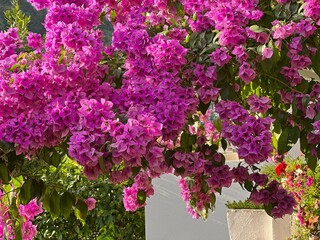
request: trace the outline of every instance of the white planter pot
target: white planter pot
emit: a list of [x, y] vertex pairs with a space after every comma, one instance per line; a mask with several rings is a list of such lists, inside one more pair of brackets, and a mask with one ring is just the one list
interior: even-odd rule
[[227, 214], [228, 225], [230, 240], [285, 240], [289, 238], [291, 234], [291, 216], [287, 215], [280, 219], [274, 219], [267, 215], [264, 210], [256, 209], [228, 209]]

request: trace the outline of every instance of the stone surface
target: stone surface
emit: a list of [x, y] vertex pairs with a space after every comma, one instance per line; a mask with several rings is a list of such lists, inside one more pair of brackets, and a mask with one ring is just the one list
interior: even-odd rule
[[228, 229], [229, 227], [230, 240], [285, 240], [289, 238], [291, 234], [290, 229], [291, 225], [290, 216], [285, 216], [284, 218], [275, 220], [266, 214], [264, 210], [254, 209], [229, 209], [227, 213], [228, 219]]
[[234, 209], [236, 210], [230, 209], [227, 213], [229, 233], [230, 235], [230, 240], [272, 240], [272, 221], [268, 218], [270, 218], [263, 210], [249, 209], [250, 210], [244, 209]]

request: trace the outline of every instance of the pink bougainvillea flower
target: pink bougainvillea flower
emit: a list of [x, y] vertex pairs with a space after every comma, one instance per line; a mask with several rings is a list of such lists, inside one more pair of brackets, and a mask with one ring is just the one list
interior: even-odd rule
[[265, 47], [262, 53], [262, 60], [266, 59], [270, 59], [273, 55], [273, 50], [270, 48], [266, 47], [266, 49]]
[[87, 199], [86, 198], [85, 202], [87, 206], [88, 210], [89, 211], [93, 210], [96, 206], [96, 199], [95, 199], [91, 197]]

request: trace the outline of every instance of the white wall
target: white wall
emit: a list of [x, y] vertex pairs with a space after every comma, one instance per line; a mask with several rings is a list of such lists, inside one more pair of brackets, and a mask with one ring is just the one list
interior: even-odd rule
[[[146, 213], [146, 239], [149, 240], [228, 240], [229, 236], [226, 215], [226, 210], [225, 203], [229, 200], [242, 200], [248, 197], [248, 193], [241, 189], [240, 184], [234, 184], [230, 189], [223, 189], [222, 196], [217, 196], [216, 211], [210, 215], [207, 221], [191, 219], [193, 218], [187, 213], [186, 206], [180, 195], [180, 190], [177, 178], [173, 175], [165, 175], [160, 178], [153, 181], [155, 189], [155, 195], [147, 200]], [[239, 162], [238, 160], [227, 163], [232, 166], [236, 166]]]
[[[187, 213], [186, 206], [180, 195], [180, 190], [177, 177], [173, 175], [165, 175], [158, 179], [153, 180], [155, 191], [155, 195], [147, 200], [146, 213], [146, 239], [149, 240], [228, 240], [229, 236], [227, 223], [225, 202], [229, 201], [238, 200], [243, 200], [247, 198], [249, 194], [240, 188], [239, 184], [234, 184], [228, 189], [223, 189], [222, 196], [217, 196], [216, 211], [210, 215], [207, 221], [191, 219], [193, 218]], [[292, 158], [298, 157], [300, 152], [300, 148], [299, 142], [290, 150], [288, 155]], [[232, 167], [237, 166], [240, 161], [229, 161], [228, 164]]]

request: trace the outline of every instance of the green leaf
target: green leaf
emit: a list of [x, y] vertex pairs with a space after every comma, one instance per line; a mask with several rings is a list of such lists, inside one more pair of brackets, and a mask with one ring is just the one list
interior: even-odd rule
[[233, 101], [237, 99], [238, 99], [238, 98], [237, 94], [232, 86], [228, 85], [224, 85], [224, 87], [223, 85], [220, 91], [220, 93], [222, 100], [229, 100]]
[[258, 171], [262, 170], [258, 167], [254, 165], [252, 165], [252, 169], [256, 171], [256, 170], [260, 170]]
[[189, 41], [190, 47], [193, 48], [194, 48], [197, 41], [198, 34], [194, 32], [190, 35]]
[[315, 170], [317, 166], [317, 157], [313, 156], [314, 155], [310, 155], [306, 157], [307, 164], [309, 168], [313, 171], [315, 171]]
[[220, 152], [221, 158], [221, 163], [220, 164], [221, 166], [225, 164], [226, 160], [225, 156], [221, 153]]
[[286, 4], [277, 4], [275, 9], [274, 11], [276, 18], [281, 19], [289, 19], [291, 16], [291, 12], [289, 6], [291, 5], [289, 4], [290, 5]]
[[195, 143], [196, 141], [196, 137], [195, 135], [191, 135], [189, 134], [185, 131], [184, 131], [181, 136], [180, 142], [181, 148], [185, 150], [186, 152], [190, 152], [192, 151], [192, 147]]
[[13, 239], [18, 240], [22, 240], [22, 225], [20, 221], [22, 221], [17, 219], [15, 222], [14, 230], [15, 238]]
[[45, 147], [41, 150], [40, 155], [40, 157], [46, 162], [49, 164], [50, 164], [50, 152], [49, 148]]
[[202, 114], [205, 114], [210, 105], [210, 103], [205, 104], [200, 100], [198, 107], [198, 110], [201, 111]]
[[276, 141], [277, 139], [274, 133], [272, 140], [273, 146], [277, 149], [279, 154], [283, 154], [289, 151], [298, 140], [300, 137], [300, 132], [299, 127], [286, 127], [282, 132], [282, 133], [279, 138], [278, 141]]
[[272, 134], [272, 145], [274, 149], [278, 149], [278, 142], [276, 134]]
[[213, 212], [215, 210], [216, 198], [215, 194], [213, 192], [211, 196], [210, 208]]
[[288, 132], [289, 133], [288, 136], [288, 143], [293, 144], [295, 144], [298, 140], [300, 136], [300, 132], [299, 127], [295, 126], [297, 127], [290, 128]]
[[302, 104], [304, 108], [307, 108], [308, 105], [310, 100], [310, 96], [304, 96], [302, 99]]
[[202, 211], [197, 211], [197, 212], [202, 219], [207, 219], [208, 217], [208, 209], [207, 211], [206, 207], [205, 207], [200, 210]]
[[214, 190], [221, 195], [222, 191], [222, 188], [215, 188]]
[[320, 75], [320, 53], [318, 50], [314, 56], [311, 56], [312, 64], [313, 65], [311, 65], [313, 69], [317, 74], [319, 77]]
[[99, 159], [99, 165], [101, 170], [103, 174], [106, 174], [107, 173], [105, 165], [104, 157], [102, 155]]
[[116, 14], [117, 15], [115, 10], [111, 10], [110, 13], [110, 18], [111, 22], [114, 22], [116, 18]]
[[9, 183], [10, 179], [9, 172], [7, 166], [3, 163], [1, 163], [0, 166], [0, 178], [2, 181], [2, 183], [7, 184]]
[[12, 144], [2, 141], [0, 141], [0, 150], [4, 153], [6, 154], [10, 152], [15, 151], [15, 149]]
[[60, 197], [59, 193], [55, 190], [54, 189], [50, 196], [50, 211], [49, 211], [51, 215], [54, 219], [58, 217], [60, 214]]
[[220, 147], [216, 144], [213, 144], [209, 147], [212, 152], [216, 152], [219, 148]]
[[192, 20], [195, 21], [197, 20], [197, 16], [196, 12], [195, 12], [192, 17]]
[[185, 13], [183, 5], [178, 1], [175, 1], [172, 3], [176, 10], [178, 16], [183, 17], [185, 16]]
[[219, 118], [215, 120], [214, 123], [215, 128], [220, 132], [222, 132], [222, 123], [220, 118]]
[[12, 178], [12, 181], [14, 188], [20, 188], [23, 183], [23, 177], [21, 176], [19, 176], [15, 178]]
[[264, 209], [269, 216], [271, 216], [271, 213], [274, 206], [271, 204], [267, 204], [269, 205], [264, 205]]
[[292, 15], [297, 14], [300, 6], [298, 3], [294, 3], [290, 4], [290, 10], [292, 14]]
[[259, 33], [264, 32], [264, 29], [257, 25], [252, 25], [251, 27], [250, 25], [250, 30], [256, 33]]
[[106, 15], [106, 12], [104, 11], [102, 11], [99, 16], [100, 17], [98, 17], [100, 22], [103, 23]]
[[27, 179], [23, 184], [20, 191], [20, 199], [22, 204], [26, 204], [32, 200], [32, 192], [31, 194], [32, 188], [32, 181], [29, 179]]
[[167, 164], [169, 167], [172, 166], [173, 161], [172, 157], [175, 152], [172, 150], [167, 150], [165, 153], [165, 160]]
[[263, 52], [266, 47], [266, 45], [259, 45], [257, 48], [257, 51], [261, 56]]
[[185, 150], [187, 151], [189, 149], [188, 142], [188, 134], [184, 131], [181, 136], [180, 143], [181, 147]]
[[49, 163], [55, 167], [58, 167], [60, 163], [61, 159], [61, 158], [60, 154], [56, 151], [54, 150], [50, 158]]
[[[15, 233], [15, 238], [13, 239], [18, 240], [16, 239], [22, 240], [22, 237], [21, 224], [23, 220], [20, 216], [17, 204], [18, 202], [16, 197], [13, 197], [11, 202], [10, 203], [9, 208], [9, 212], [11, 220], [12, 220], [10, 225], [13, 227], [14, 235]], [[3, 239], [8, 239], [4, 237]], [[11, 191], [11, 188], [10, 189]]]
[[247, 191], [251, 192], [253, 189], [253, 185], [252, 181], [246, 180], [245, 179], [244, 187]]
[[266, 59], [263, 61], [261, 61], [261, 65], [263, 70], [268, 73], [271, 72], [272, 68], [271, 60], [270, 59]]
[[149, 163], [144, 156], [143, 158], [142, 156], [141, 164], [143, 169], [144, 167], [144, 169], [148, 168], [149, 164]]
[[197, 136], [195, 135], [189, 135], [189, 143], [191, 146], [195, 144], [197, 139]]
[[270, 60], [271, 60], [272, 64], [274, 65], [280, 61], [281, 57], [281, 52], [278, 47], [277, 47], [272, 39], [268, 42], [268, 47], [272, 49], [273, 53], [273, 54]]
[[308, 148], [309, 144], [308, 145], [307, 135], [305, 134], [301, 134], [300, 139], [300, 149], [302, 153], [306, 154], [308, 152]]
[[289, 131], [290, 130], [288, 127], [284, 129], [279, 138], [278, 143], [278, 153], [281, 155], [287, 152], [288, 141]]
[[281, 125], [276, 122], [273, 124], [273, 132], [278, 133], [276, 134], [280, 134], [282, 131]]
[[41, 180], [32, 179], [31, 184], [31, 199], [34, 199], [36, 197], [41, 197], [44, 190], [44, 182]]
[[75, 199], [73, 195], [72, 194], [68, 192], [64, 192], [60, 199], [60, 206], [61, 214], [66, 218], [68, 218], [70, 215], [72, 211], [72, 207], [74, 203], [74, 199]]
[[133, 167], [131, 168], [132, 170], [132, 176], [134, 177], [140, 172], [141, 168], [142, 167]]
[[65, 59], [65, 50], [62, 50], [60, 53], [59, 59], [58, 60], [58, 64], [62, 64], [64, 59]]
[[181, 168], [175, 168], [175, 172], [179, 174], [180, 175], [181, 175], [185, 173], [185, 168], [183, 167], [179, 167]]
[[143, 190], [139, 189], [137, 195], [137, 200], [140, 205], [143, 205], [145, 203], [146, 199], [146, 192]]
[[49, 213], [50, 211], [50, 202], [52, 189], [51, 188], [47, 188], [45, 191], [43, 198], [43, 208], [47, 210]]
[[85, 222], [87, 215], [88, 212], [88, 208], [86, 204], [83, 200], [79, 199], [78, 200], [75, 206], [76, 210], [75, 208], [75, 214], [76, 216], [80, 221]]
[[206, 32], [201, 32], [198, 36], [197, 42], [197, 46], [199, 49], [203, 49], [206, 45], [207, 44], [206, 41], [206, 37], [205, 39]]
[[212, 42], [215, 35], [215, 33], [211, 31], [207, 32], [206, 31], [205, 39], [206, 37], [206, 42], [209, 43], [211, 43]]
[[227, 142], [223, 137], [221, 140], [221, 144], [224, 151], [227, 149]]
[[306, 93], [308, 90], [310, 86], [310, 85], [309, 81], [305, 80], [301, 80], [303, 81], [298, 85], [296, 87], [297, 90], [303, 93]]
[[292, 115], [295, 116], [299, 116], [299, 110], [297, 104], [296, 97], [294, 97], [291, 105], [292, 107]]

